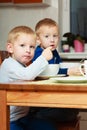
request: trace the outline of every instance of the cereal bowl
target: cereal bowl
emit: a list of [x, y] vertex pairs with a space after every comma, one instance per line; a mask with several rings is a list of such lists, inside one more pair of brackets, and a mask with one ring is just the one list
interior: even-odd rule
[[46, 69], [42, 72], [41, 72], [39, 76], [54, 76], [58, 74], [59, 68], [59, 64], [49, 64]]

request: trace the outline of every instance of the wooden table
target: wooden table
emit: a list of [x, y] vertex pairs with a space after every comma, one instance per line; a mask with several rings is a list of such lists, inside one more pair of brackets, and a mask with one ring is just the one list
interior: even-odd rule
[[41, 81], [31, 81], [27, 82], [27, 81], [16, 82], [12, 83], [0, 84], [0, 130], [9, 130], [9, 107], [10, 105], [25, 106], [36, 106], [49, 107], [53, 107], [70, 108], [76, 108], [87, 109], [87, 83], [82, 84], [81, 82], [80, 84], [78, 83], [74, 84], [54, 83], [50, 80], [45, 80]]

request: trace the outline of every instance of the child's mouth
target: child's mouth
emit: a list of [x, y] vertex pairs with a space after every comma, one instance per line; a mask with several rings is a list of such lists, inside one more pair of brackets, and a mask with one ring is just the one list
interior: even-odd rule
[[51, 45], [51, 46], [54, 50], [55, 46], [55, 45]]

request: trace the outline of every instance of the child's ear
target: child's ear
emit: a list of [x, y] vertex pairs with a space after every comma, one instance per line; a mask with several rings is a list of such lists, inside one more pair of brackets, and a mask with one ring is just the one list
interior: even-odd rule
[[13, 44], [11, 43], [7, 43], [7, 51], [12, 54], [13, 52]]
[[41, 42], [39, 36], [38, 35], [36, 41], [40, 46]]

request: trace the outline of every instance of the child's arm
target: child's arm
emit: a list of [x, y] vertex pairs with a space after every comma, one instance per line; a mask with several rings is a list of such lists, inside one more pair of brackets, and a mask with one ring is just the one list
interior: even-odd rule
[[59, 68], [59, 70], [58, 74], [63, 74], [67, 75], [67, 72], [68, 68]]

